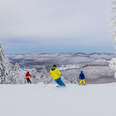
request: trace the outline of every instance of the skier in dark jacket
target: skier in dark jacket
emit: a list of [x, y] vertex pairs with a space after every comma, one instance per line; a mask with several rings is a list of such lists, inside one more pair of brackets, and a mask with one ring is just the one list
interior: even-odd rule
[[79, 84], [81, 85], [83, 81], [84, 86], [86, 84], [85, 80], [85, 76], [83, 71], [81, 71], [79, 76], [80, 82]]

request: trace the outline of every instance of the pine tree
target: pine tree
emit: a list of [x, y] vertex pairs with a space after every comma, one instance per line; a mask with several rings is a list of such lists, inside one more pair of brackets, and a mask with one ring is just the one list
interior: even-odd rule
[[111, 28], [112, 32], [112, 37], [115, 41], [116, 39], [116, 0], [112, 0], [112, 16], [111, 23], [112, 23], [111, 27], [112, 29]]
[[41, 75], [40, 80], [44, 81], [42, 82], [46, 84], [47, 84], [51, 82], [52, 82], [52, 78], [50, 78], [50, 75], [46, 67], [44, 65], [41, 71]]
[[[112, 37], [116, 42], [116, 0], [112, 0], [112, 27], [111, 25], [112, 31]], [[116, 58], [112, 58], [112, 59], [109, 64], [109, 66], [113, 71], [114, 69], [115, 75], [114, 73], [114, 78], [116, 78]]]
[[11, 70], [9, 62], [6, 56], [5, 56], [1, 43], [0, 46], [0, 82], [1, 84], [6, 83], [8, 83], [10, 72]]
[[22, 69], [21, 69], [19, 64], [17, 63], [16, 63], [12, 72], [12, 78], [11, 83], [18, 84], [16, 83], [23, 84], [25, 83], [25, 71]]

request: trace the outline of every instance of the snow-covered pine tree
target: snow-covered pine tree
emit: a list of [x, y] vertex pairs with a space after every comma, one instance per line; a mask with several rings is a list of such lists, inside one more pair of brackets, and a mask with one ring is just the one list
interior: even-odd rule
[[115, 41], [116, 39], [116, 0], [112, 0], [112, 16], [111, 23], [112, 37]]
[[31, 78], [36, 78], [37, 74], [37, 71], [34, 67], [31, 71]]
[[10, 71], [11, 70], [9, 62], [6, 56], [5, 56], [1, 43], [0, 46], [0, 82], [1, 84], [8, 83], [9, 79]]
[[46, 66], [43, 66], [42, 70], [41, 71], [41, 75], [40, 80], [44, 82], [43, 83], [47, 84], [51, 82], [52, 82], [52, 78], [51, 78]]
[[[111, 26], [112, 30], [111, 28], [112, 32], [112, 37], [116, 42], [116, 0], [112, 0], [112, 17], [111, 24], [112, 24]], [[116, 58], [114, 58], [110, 61], [109, 65], [111, 69], [115, 71], [114, 78], [116, 78]]]
[[31, 79], [32, 83], [34, 83], [35, 84], [39, 82], [39, 79], [40, 75], [39, 74], [35, 68], [33, 68], [29, 71], [31, 75]]
[[19, 83], [20, 84], [24, 84], [26, 80], [25, 79], [25, 71], [22, 69], [21, 69], [19, 64], [17, 63], [16, 63], [12, 72], [12, 81], [11, 82], [15, 84]]

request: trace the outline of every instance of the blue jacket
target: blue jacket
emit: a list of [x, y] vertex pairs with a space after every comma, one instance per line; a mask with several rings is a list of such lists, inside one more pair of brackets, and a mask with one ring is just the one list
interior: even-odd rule
[[85, 76], [83, 72], [81, 72], [79, 76], [79, 79], [85, 79]]

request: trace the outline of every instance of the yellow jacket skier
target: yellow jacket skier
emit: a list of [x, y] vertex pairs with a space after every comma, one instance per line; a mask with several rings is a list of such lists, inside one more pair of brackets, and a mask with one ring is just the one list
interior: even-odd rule
[[61, 86], [65, 86], [64, 82], [61, 80], [61, 73], [57, 67], [56, 65], [53, 65], [50, 70], [50, 76], [53, 77], [53, 78], [58, 85]]

